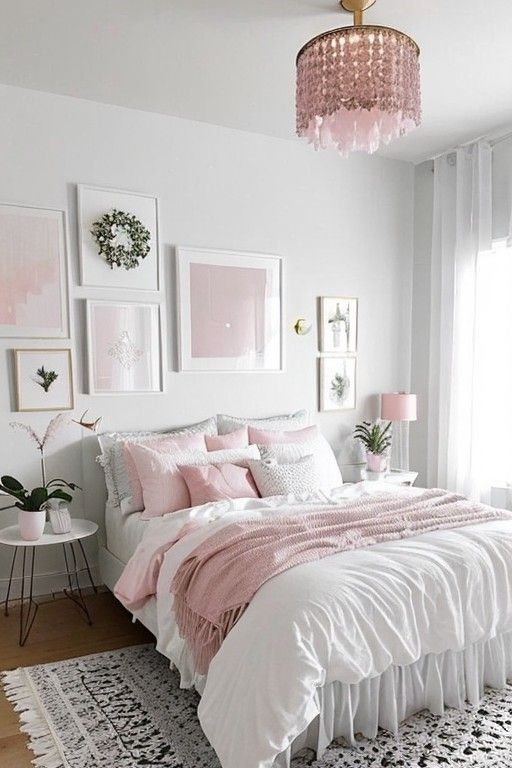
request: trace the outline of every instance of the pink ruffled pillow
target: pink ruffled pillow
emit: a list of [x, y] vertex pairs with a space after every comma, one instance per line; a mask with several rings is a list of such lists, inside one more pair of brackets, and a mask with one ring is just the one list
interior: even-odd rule
[[249, 438], [249, 443], [259, 445], [265, 446], [277, 444], [292, 443], [306, 443], [315, 440], [319, 435], [318, 426], [314, 425], [302, 429], [289, 431], [275, 430], [263, 430], [248, 426]]
[[249, 445], [248, 426], [243, 426], [243, 427], [227, 434], [214, 436], [206, 435], [205, 438], [207, 449], [209, 451], [220, 450], [234, 448], [243, 448]]
[[144, 503], [142, 487], [136, 465], [129, 448], [134, 445], [144, 445], [159, 453], [170, 453], [178, 451], [206, 451], [205, 435], [199, 434], [164, 436], [159, 438], [151, 437], [146, 440], [135, 443], [128, 441], [123, 442], [123, 452], [126, 469], [132, 493], [131, 499], [127, 499], [121, 502], [121, 510], [126, 513], [144, 510]]
[[205, 466], [178, 466], [188, 488], [192, 506], [200, 505], [208, 502], [240, 498], [258, 498], [259, 494], [250, 469], [229, 463]]

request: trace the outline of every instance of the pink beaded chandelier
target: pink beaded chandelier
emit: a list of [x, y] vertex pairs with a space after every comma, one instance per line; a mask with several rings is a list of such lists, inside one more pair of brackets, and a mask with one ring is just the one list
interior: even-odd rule
[[359, 150], [372, 153], [395, 138], [404, 135], [420, 125], [421, 111], [419, 47], [408, 35], [388, 27], [363, 24], [363, 12], [377, 0], [341, 0], [341, 6], [354, 14], [354, 25], [331, 30], [317, 36], [304, 45], [297, 55], [297, 87], [296, 92], [297, 134], [312, 143], [316, 149], [334, 147], [345, 157], [351, 152]]

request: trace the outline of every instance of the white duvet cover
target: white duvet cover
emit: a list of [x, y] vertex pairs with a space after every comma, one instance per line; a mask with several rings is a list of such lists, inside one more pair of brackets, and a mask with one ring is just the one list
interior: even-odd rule
[[[169, 549], [161, 566], [157, 587], [158, 649], [174, 662], [180, 671], [184, 688], [195, 684], [202, 695], [198, 713], [202, 728], [217, 753], [223, 768], [271, 768], [275, 759], [318, 714], [314, 690], [334, 681], [353, 683], [379, 675], [392, 665], [410, 665], [426, 654], [457, 650], [512, 630], [512, 521], [499, 521], [448, 531], [439, 531], [340, 554], [292, 568], [269, 580], [256, 594], [248, 609], [226, 638], [212, 662], [206, 679], [196, 679], [190, 657], [174, 621], [170, 583], [182, 560], [206, 538], [234, 520], [275, 515], [305, 499], [283, 498], [218, 502], [150, 521], [151, 532], [175, 526], [177, 531], [191, 518], [202, 525]], [[338, 490], [336, 498], [343, 504], [363, 494], [381, 492], [419, 494], [421, 489], [402, 488], [376, 483], [363, 483]], [[326, 503], [323, 494], [317, 502]]]

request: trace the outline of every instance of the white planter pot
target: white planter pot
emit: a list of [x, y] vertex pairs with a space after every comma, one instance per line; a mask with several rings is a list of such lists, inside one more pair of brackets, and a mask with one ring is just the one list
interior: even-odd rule
[[52, 528], [54, 534], [63, 534], [71, 531], [71, 518], [67, 506], [60, 506], [62, 507], [50, 509], [49, 514], [50, 521]]
[[43, 533], [46, 519], [46, 510], [33, 511], [19, 510], [18, 517], [18, 521], [20, 530], [21, 538], [27, 541], [35, 541], [41, 538]]

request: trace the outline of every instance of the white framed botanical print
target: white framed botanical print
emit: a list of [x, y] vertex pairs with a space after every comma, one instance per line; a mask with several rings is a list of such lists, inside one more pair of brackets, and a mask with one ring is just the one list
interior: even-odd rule
[[86, 300], [88, 358], [89, 394], [150, 393], [163, 392], [161, 318], [161, 312], [159, 303], [118, 302], [114, 301]]
[[70, 349], [17, 349], [13, 351], [15, 372], [17, 411], [37, 411], [72, 410], [74, 406], [72, 359]]
[[180, 247], [177, 250], [177, 275], [179, 326], [179, 368], [186, 371], [281, 371], [283, 367], [283, 350], [282, 261], [281, 257], [262, 254]]
[[69, 338], [68, 274], [66, 224], [64, 211], [60, 210], [8, 204], [0, 204], [0, 338]]
[[158, 291], [160, 287], [160, 264], [158, 199], [155, 195], [95, 187], [81, 184], [77, 186], [80, 265], [80, 278], [82, 286], [130, 290]]
[[356, 353], [357, 349], [358, 313], [358, 299], [349, 297], [320, 297], [320, 343], [319, 348], [320, 352], [341, 354], [350, 353]]
[[319, 358], [320, 374], [320, 411], [330, 411], [348, 410], [356, 408], [356, 358], [349, 356], [334, 356]]

